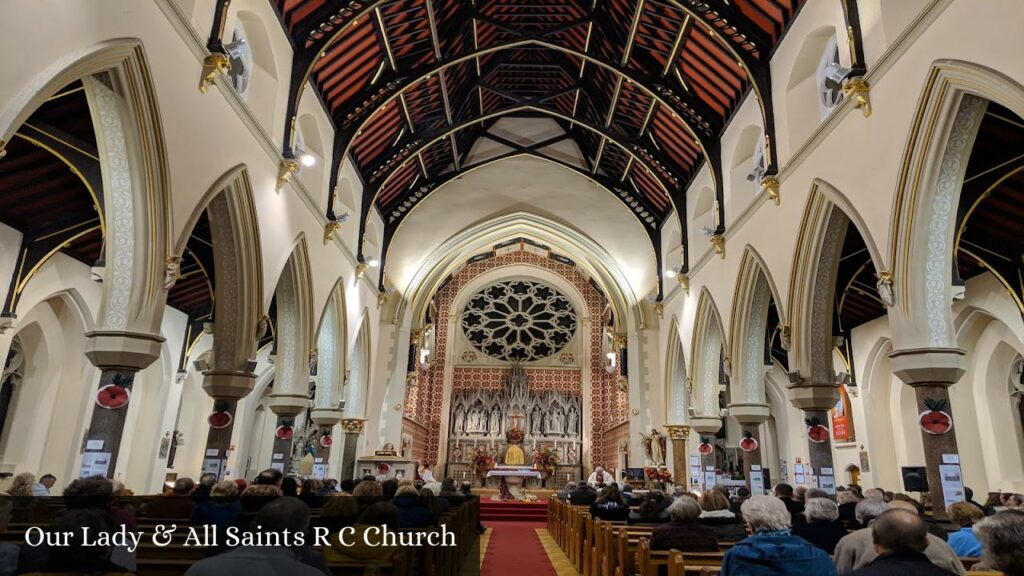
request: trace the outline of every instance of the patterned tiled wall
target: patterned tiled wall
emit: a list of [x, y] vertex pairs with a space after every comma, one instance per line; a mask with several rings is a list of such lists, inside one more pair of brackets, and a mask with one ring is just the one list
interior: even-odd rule
[[[581, 390], [581, 372], [577, 370], [539, 369], [527, 369], [529, 380], [529, 388], [531, 392], [554, 391], [564, 391], [579, 397]], [[502, 368], [470, 368], [458, 367], [454, 369], [452, 390], [470, 390], [481, 389], [498, 391], [503, 387], [506, 370]]]
[[[591, 458], [593, 463], [602, 464], [607, 459], [614, 460], [614, 452], [606, 453], [607, 443], [603, 441], [604, 431], [626, 419], [627, 405], [626, 395], [616, 388], [616, 375], [606, 374], [602, 352], [603, 328], [599, 320], [605, 305], [605, 297], [598, 291], [572, 266], [535, 253], [519, 250], [468, 264], [456, 273], [436, 296], [438, 319], [435, 336], [434, 357], [428, 370], [421, 374], [418, 386], [406, 398], [406, 414], [424, 426], [428, 431], [425, 449], [425, 459], [432, 461], [437, 459], [440, 438], [441, 414], [444, 396], [444, 375], [449, 334], [447, 321], [454, 299], [461, 289], [478, 276], [498, 268], [520, 264], [536, 266], [557, 274], [572, 284], [584, 297], [590, 318], [596, 320], [591, 323], [590, 362], [592, 402], [590, 407], [592, 424], [591, 443]], [[580, 372], [563, 370], [528, 369], [531, 386], [569, 386], [572, 378], [576, 379], [576, 390], [582, 389]], [[485, 374], [483, 369], [460, 369], [456, 373], [489, 388], [500, 382], [501, 370], [485, 371], [499, 374]]]

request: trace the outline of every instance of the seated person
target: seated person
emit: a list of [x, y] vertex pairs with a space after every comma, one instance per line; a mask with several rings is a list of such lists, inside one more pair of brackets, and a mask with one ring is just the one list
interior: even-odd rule
[[[867, 527], [853, 532], [842, 538], [835, 548], [835, 563], [840, 574], [846, 574], [870, 564], [878, 555], [870, 528], [875, 519], [890, 508], [900, 508], [916, 513], [917, 509], [908, 502], [897, 500], [887, 503], [883, 500], [868, 497], [858, 503], [855, 511], [858, 522]], [[959, 575], [967, 574], [964, 567], [947, 543], [932, 534], [928, 534], [928, 546], [923, 551], [933, 564]]]
[[446, 499], [439, 498], [434, 491], [426, 486], [419, 491], [420, 501], [427, 507], [435, 521], [443, 514], [449, 510], [450, 505]]
[[563, 501], [567, 501], [569, 495], [572, 491], [576, 489], [577, 485], [575, 482], [567, 482], [562, 490], [556, 492], [555, 497], [559, 500]]
[[197, 526], [213, 526], [217, 539], [218, 546], [213, 547], [207, 552], [211, 555], [222, 552], [227, 538], [225, 532], [228, 527], [237, 525], [242, 511], [241, 505], [238, 497], [238, 488], [236, 482], [229, 480], [225, 480], [214, 485], [209, 494], [209, 498], [202, 501], [195, 507], [189, 520], [190, 524]]
[[283, 496], [282, 492], [277, 486], [269, 484], [255, 484], [246, 488], [242, 493], [239, 499], [240, 505], [240, 513], [237, 520], [237, 525], [243, 528], [247, 528], [254, 519], [260, 510], [266, 505]]
[[375, 562], [386, 562], [398, 548], [372, 544], [379, 544], [373, 541], [373, 535], [380, 532], [371, 532], [370, 536], [366, 536], [367, 529], [374, 527], [387, 527], [393, 530], [398, 524], [399, 509], [391, 502], [378, 502], [369, 506], [360, 516], [354, 527], [356, 532], [346, 538], [345, 542], [340, 541], [338, 532], [332, 532], [329, 538], [331, 544], [330, 548], [325, 548], [324, 553], [329, 562], [349, 561], [370, 563]]
[[933, 564], [923, 552], [929, 545], [927, 528], [923, 519], [913, 511], [897, 508], [888, 510], [877, 517], [870, 527], [874, 546], [878, 556], [869, 564], [850, 573], [851, 576], [879, 576], [902, 575], [927, 576], [954, 576], [954, 573]]
[[699, 499], [699, 505], [702, 510], [698, 522], [702, 525], [714, 530], [719, 541], [726, 542], [737, 542], [746, 538], [747, 534], [746, 528], [742, 520], [733, 511], [729, 500], [720, 490], [710, 490], [704, 492]]
[[[69, 510], [57, 517], [51, 525], [51, 532], [63, 532], [69, 535], [68, 546], [50, 546], [45, 568], [34, 572], [45, 574], [70, 574], [74, 573], [89, 574], [100, 573], [108, 576], [126, 574], [132, 574], [133, 572], [111, 561], [112, 548], [105, 546], [95, 546], [91, 541], [87, 543], [84, 539], [85, 529], [92, 539], [97, 533], [110, 532], [113, 528], [102, 511], [95, 508]], [[27, 570], [20, 566], [22, 574]]]
[[985, 570], [1000, 571], [1008, 575], [1015, 575], [1024, 574], [1024, 512], [1013, 510], [1008, 510], [996, 513], [978, 523], [975, 529], [983, 549], [981, 562], [972, 569], [978, 571]]
[[435, 523], [435, 518], [425, 504], [421, 501], [419, 492], [412, 481], [404, 481], [399, 487], [392, 502], [399, 510], [396, 528], [419, 528], [431, 526]]
[[190, 495], [195, 486], [194, 481], [190, 478], [182, 477], [175, 480], [171, 494], [167, 495], [162, 495], [153, 500], [142, 507], [142, 515], [150, 518], [173, 519], [179, 519], [184, 520], [190, 518], [195, 505]]
[[805, 522], [793, 528], [792, 534], [800, 537], [821, 549], [830, 555], [834, 555], [836, 544], [849, 533], [840, 522], [840, 514], [838, 504], [827, 498], [813, 498], [806, 501], [804, 513]]
[[763, 495], [750, 497], [741, 507], [741, 513], [751, 532], [751, 536], [737, 543], [726, 552], [721, 567], [721, 576], [728, 576], [753, 574], [835, 576], [836, 570], [830, 558], [825, 552], [802, 539], [790, 533], [791, 517], [785, 503], [777, 497]]
[[948, 538], [948, 544], [958, 557], [980, 557], [982, 552], [982, 545], [973, 530], [973, 525], [984, 518], [984, 513], [981, 509], [967, 502], [958, 502], [951, 505], [947, 511], [951, 521], [959, 526], [959, 530], [950, 534]]
[[620, 488], [622, 495], [628, 506], [632, 507], [640, 505], [641, 500], [633, 493], [633, 489], [630, 484], [623, 482], [625, 483], [620, 484]]
[[450, 507], [457, 507], [462, 505], [466, 499], [465, 495], [459, 492], [456, 486], [453, 478], [445, 478], [441, 484], [441, 488], [438, 495], [449, 502]]
[[[240, 546], [230, 551], [198, 561], [186, 572], [186, 576], [221, 576], [239, 574], [250, 576], [275, 576], [281, 574], [304, 576], [321, 576], [326, 573], [327, 567], [322, 555], [305, 547], [283, 545], [279, 546]], [[310, 521], [310, 508], [295, 497], [281, 497], [263, 506], [257, 514], [252, 528], [266, 535], [282, 534], [286, 531], [292, 534], [306, 531]]]
[[354, 525], [359, 516], [360, 509], [358, 500], [353, 496], [346, 494], [338, 494], [324, 498], [317, 524], [319, 526], [326, 527], [330, 532], [335, 532], [341, 528]]
[[590, 513], [592, 517], [608, 521], [625, 521], [628, 517], [630, 510], [620, 492], [618, 488], [613, 484], [602, 489], [593, 503], [590, 508]]
[[568, 502], [573, 505], [588, 506], [592, 505], [595, 501], [597, 497], [597, 491], [587, 484], [581, 484], [568, 494]]
[[701, 513], [700, 507], [693, 498], [685, 497], [679, 497], [668, 507], [669, 522], [652, 528], [650, 546], [652, 550], [662, 550], [675, 549], [685, 552], [714, 552], [719, 550], [718, 541], [714, 531], [710, 528], [700, 525], [697, 520]]
[[667, 522], [669, 518], [667, 511], [661, 506], [665, 498], [663, 493], [659, 491], [648, 491], [643, 497], [636, 511], [631, 511], [627, 520], [627, 524], [659, 524]]

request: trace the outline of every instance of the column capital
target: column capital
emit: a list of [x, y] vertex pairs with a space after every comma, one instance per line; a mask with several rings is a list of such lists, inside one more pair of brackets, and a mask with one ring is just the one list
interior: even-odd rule
[[911, 348], [892, 351], [889, 355], [892, 372], [906, 384], [912, 386], [949, 386], [959, 381], [966, 369], [966, 351], [958, 348]]
[[715, 434], [722, 428], [722, 418], [717, 416], [705, 415], [698, 415], [690, 418], [690, 423], [691, 429], [702, 435], [706, 434], [710, 435]]
[[792, 405], [803, 411], [826, 411], [832, 409], [839, 399], [839, 384], [834, 382], [828, 383], [812, 383], [808, 381], [803, 381], [787, 386], [789, 399]]
[[203, 387], [207, 394], [214, 398], [229, 399], [237, 400], [245, 397], [251, 392], [255, 385], [255, 373], [240, 371], [229, 371], [211, 370], [204, 373]]
[[691, 428], [689, 425], [677, 424], [666, 424], [665, 427], [668, 433], [669, 438], [673, 440], [687, 440], [690, 434]]
[[323, 408], [320, 407], [311, 409], [310, 416], [311, 420], [316, 424], [320, 426], [332, 426], [341, 422], [343, 412], [344, 411], [332, 408]]
[[767, 420], [770, 416], [770, 409], [767, 404], [759, 403], [733, 403], [728, 406], [729, 411], [729, 415], [734, 417], [741, 425], [750, 425], [755, 426], [760, 424]]
[[95, 366], [101, 369], [118, 369], [134, 371], [139, 371], [147, 367], [159, 357], [165, 339], [159, 335], [138, 332], [118, 331], [92, 331], [85, 334], [86, 340], [85, 355]]
[[363, 432], [365, 427], [366, 419], [362, 418], [343, 418], [341, 421], [342, 430], [346, 433], [355, 434], [359, 434]]
[[273, 413], [279, 416], [291, 417], [295, 416], [307, 408], [309, 401], [307, 396], [303, 394], [297, 394], [282, 393], [278, 394], [271, 394], [268, 406]]

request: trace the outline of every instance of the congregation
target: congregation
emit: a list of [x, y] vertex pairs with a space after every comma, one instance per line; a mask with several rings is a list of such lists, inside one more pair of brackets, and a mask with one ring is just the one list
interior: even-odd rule
[[[469, 549], [463, 540], [456, 544], [450, 526], [457, 526], [458, 511], [466, 512], [465, 519], [475, 516], [479, 500], [467, 482], [457, 486], [454, 480], [424, 482], [423, 478], [379, 481], [370, 475], [359, 480], [299, 479], [268, 468], [251, 480], [218, 480], [214, 474], [203, 474], [197, 482], [187, 477], [178, 478], [159, 496], [137, 497], [120, 483], [98, 476], [75, 479], [59, 495], [48, 492], [57, 479], [47, 474], [38, 484], [30, 473], [16, 475], [6, 492], [0, 492], [0, 574], [98, 574], [115, 575], [155, 573], [150, 566], [142, 566], [140, 540], [160, 533], [162, 526], [180, 526], [184, 538], [171, 538], [163, 545], [175, 549], [195, 547], [205, 555], [186, 570], [189, 576], [244, 574], [252, 576], [334, 574], [339, 566], [384, 566], [393, 574], [402, 574], [398, 557], [405, 545], [444, 545]], [[37, 542], [29, 534], [41, 509], [60, 508]], [[142, 534], [137, 540], [110, 538], [110, 546], [96, 536], [131, 532]], [[425, 573], [426, 566], [405, 566], [413, 573]], [[473, 521], [472, 532], [483, 531], [478, 521]], [[29, 522], [11, 522], [18, 513]], [[53, 535], [68, 535], [59, 545]], [[446, 536], [435, 540], [433, 533]]]
[[857, 484], [838, 488], [834, 497], [817, 488], [796, 487], [784, 483], [776, 485], [772, 495], [753, 495], [743, 486], [733, 495], [721, 486], [697, 494], [678, 487], [671, 497], [657, 490], [636, 494], [628, 483], [571, 484], [556, 495], [562, 501], [588, 511], [591, 519], [650, 527], [649, 549], [700, 553], [725, 551], [721, 566], [721, 575], [763, 575], [849, 574], [857, 576], [878, 576], [914, 574], [942, 576], [968, 574], [961, 559], [979, 559], [970, 568], [1010, 576], [1024, 574], [1024, 510], [1019, 493], [992, 493], [983, 505], [974, 500], [972, 490], [966, 488], [966, 500], [949, 506], [949, 523], [934, 520], [926, 493], [919, 501], [904, 493], [893, 493], [877, 488], [862, 490]]

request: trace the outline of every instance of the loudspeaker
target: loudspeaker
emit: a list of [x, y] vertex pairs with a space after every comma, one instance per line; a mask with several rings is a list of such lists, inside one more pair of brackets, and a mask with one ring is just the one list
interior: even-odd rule
[[925, 467], [902, 467], [901, 470], [904, 488], [908, 492], [925, 492], [929, 491], [929, 486]]

